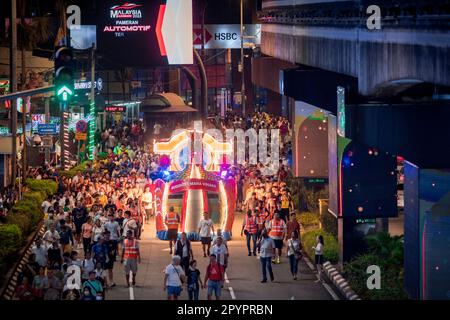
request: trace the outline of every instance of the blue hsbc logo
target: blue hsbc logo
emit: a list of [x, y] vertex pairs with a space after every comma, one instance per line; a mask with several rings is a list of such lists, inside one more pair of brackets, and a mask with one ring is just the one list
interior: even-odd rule
[[223, 32], [225, 33], [214, 33], [214, 39], [217, 41], [223, 41], [238, 40], [239, 38], [239, 34], [237, 33]]

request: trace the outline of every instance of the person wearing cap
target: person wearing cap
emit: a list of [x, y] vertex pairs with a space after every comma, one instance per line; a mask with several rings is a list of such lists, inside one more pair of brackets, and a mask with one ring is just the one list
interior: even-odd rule
[[121, 262], [124, 264], [124, 268], [127, 286], [130, 287], [130, 271], [132, 274], [132, 283], [133, 287], [136, 283], [135, 280], [138, 269], [138, 265], [141, 261], [139, 246], [139, 242], [135, 239], [131, 230], [127, 230], [127, 237], [124, 241], [123, 245], [122, 250]]
[[181, 257], [175, 254], [172, 258], [172, 262], [167, 266], [165, 270], [164, 283], [163, 290], [166, 291], [167, 289], [167, 296], [168, 300], [178, 300], [179, 295], [181, 294], [183, 283], [187, 282], [186, 281], [186, 277], [183, 269], [180, 264], [181, 262]]

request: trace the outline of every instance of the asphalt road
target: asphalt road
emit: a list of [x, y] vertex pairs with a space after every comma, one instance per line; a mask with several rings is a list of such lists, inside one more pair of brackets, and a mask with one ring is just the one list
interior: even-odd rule
[[[230, 254], [229, 265], [226, 274], [226, 281], [222, 294], [222, 300], [229, 300], [233, 299], [242, 300], [328, 300], [333, 299], [333, 291], [329, 286], [314, 282], [318, 278], [303, 259], [299, 267], [300, 275], [297, 281], [292, 280], [289, 270], [289, 263], [286, 255], [282, 259], [282, 263], [273, 266], [275, 282], [261, 283], [261, 270], [259, 258], [252, 256], [248, 256], [244, 237], [240, 237], [240, 228], [243, 216], [239, 215], [235, 220], [233, 231], [234, 238], [228, 242]], [[117, 286], [106, 291], [106, 300], [143, 300], [166, 299], [166, 293], [163, 289], [164, 269], [171, 261], [167, 242], [156, 239], [153, 220], [150, 225], [146, 225], [140, 243], [142, 261], [138, 268], [138, 273], [136, 279], [136, 286], [130, 288], [126, 287], [123, 265], [119, 262], [115, 262], [114, 273], [114, 281]], [[193, 252], [203, 279], [207, 264], [209, 259], [203, 257], [201, 244], [193, 241]], [[179, 300], [187, 300], [188, 298], [186, 290], [183, 290]], [[203, 289], [200, 293], [200, 299], [206, 299], [207, 290]]]

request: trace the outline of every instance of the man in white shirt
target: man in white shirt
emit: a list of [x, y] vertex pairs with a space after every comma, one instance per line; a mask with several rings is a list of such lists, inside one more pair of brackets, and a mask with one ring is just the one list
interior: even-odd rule
[[60, 237], [55, 225], [56, 224], [51, 224], [49, 230], [46, 231], [43, 236], [44, 243], [47, 248], [50, 248], [52, 245], [54, 241], [60, 242], [59, 241]]
[[42, 210], [43, 208], [44, 213], [48, 213], [48, 209], [52, 206], [52, 196], [50, 196], [41, 204]]
[[209, 217], [209, 216], [208, 212], [204, 212], [203, 217], [204, 218], [200, 220], [198, 227], [199, 237], [200, 235], [202, 246], [203, 252], [205, 257], [210, 255], [211, 239], [211, 232], [215, 233], [214, 232], [214, 226], [212, 221]]
[[144, 194], [143, 194], [141, 199], [145, 212], [147, 220], [148, 223], [149, 217], [153, 215], [153, 196], [150, 190], [150, 187], [146, 187], [145, 190]]
[[215, 245], [212, 248], [212, 253], [216, 255], [217, 261], [217, 262], [225, 268], [227, 268], [226, 267], [228, 263], [228, 256], [229, 256], [227, 247], [223, 242], [223, 238], [221, 237], [217, 237]]
[[165, 270], [164, 285], [164, 291], [167, 290], [168, 300], [178, 300], [178, 297], [181, 293], [182, 288], [182, 284], [186, 282], [185, 272], [184, 271], [180, 264], [181, 260], [180, 256], [174, 255], [172, 259], [172, 263], [167, 266]]
[[32, 249], [32, 252], [35, 256], [35, 261], [42, 267], [46, 267], [47, 265], [47, 249], [42, 245], [42, 241], [41, 239], [37, 239], [35, 244]]
[[136, 231], [138, 227], [136, 222], [132, 217], [131, 219], [131, 215], [130, 211], [125, 211], [125, 218], [123, 222], [123, 237], [126, 237], [128, 230], [130, 230], [133, 232], [133, 236], [135, 236]]

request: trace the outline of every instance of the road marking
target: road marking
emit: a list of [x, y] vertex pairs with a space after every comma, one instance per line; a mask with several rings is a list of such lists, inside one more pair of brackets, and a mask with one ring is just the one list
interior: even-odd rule
[[328, 292], [332, 297], [335, 300], [340, 300], [340, 299], [332, 289], [327, 283], [322, 282], [322, 284]]
[[[228, 287], [228, 289], [230, 293], [232, 299], [235, 300], [236, 300], [236, 297], [234, 291], [232, 287]], [[228, 278], [227, 274], [225, 271], [224, 276], [225, 283], [229, 284], [230, 282]]]
[[[129, 287], [130, 299], [130, 300], [134, 300], [135, 299], [134, 296], [134, 289], [132, 285]], [[130, 270], [129, 279], [132, 280], [132, 273]]]
[[234, 291], [232, 287], [227, 288], [229, 289], [230, 293], [231, 296], [233, 300], [236, 300], [236, 297]]
[[[323, 286], [332, 297], [335, 300], [340, 300], [340, 299], [336, 294], [332, 288], [326, 283], [325, 282], [321, 282]], [[306, 263], [311, 270], [316, 270], [310, 260], [306, 257], [304, 257], [304, 259]], [[319, 279], [318, 275], [316, 275], [317, 279]]]

